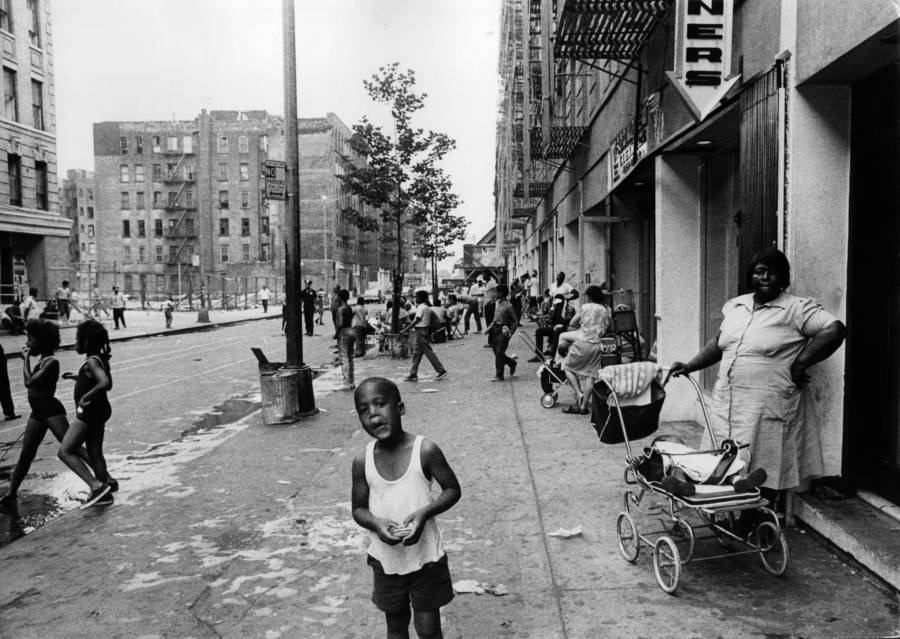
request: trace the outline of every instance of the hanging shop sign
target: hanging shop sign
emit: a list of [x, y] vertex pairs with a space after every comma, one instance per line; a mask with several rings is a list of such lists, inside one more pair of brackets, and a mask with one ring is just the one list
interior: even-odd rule
[[633, 122], [620, 131], [612, 141], [608, 157], [610, 190], [620, 183], [629, 173], [639, 161], [647, 155], [647, 128], [644, 120], [637, 130], [637, 135], [635, 135], [635, 127]]
[[272, 200], [286, 200], [286, 163], [282, 161], [266, 160], [264, 166], [265, 188], [265, 198]]
[[740, 80], [740, 74], [731, 75], [732, 26], [733, 22], [733, 0], [676, 0], [675, 69], [667, 72], [669, 79], [698, 121], [704, 120], [716, 107], [729, 90]]

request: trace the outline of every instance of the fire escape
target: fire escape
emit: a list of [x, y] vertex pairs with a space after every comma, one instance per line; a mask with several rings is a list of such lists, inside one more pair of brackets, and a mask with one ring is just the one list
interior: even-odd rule
[[[166, 261], [171, 266], [175, 266], [182, 276], [190, 265], [190, 261], [182, 257], [185, 248], [191, 240], [196, 238], [196, 232], [192, 224], [188, 225], [185, 221], [189, 217], [189, 212], [196, 209], [193, 186], [195, 182], [194, 167], [185, 161], [193, 157], [194, 153], [171, 151], [166, 150], [166, 156], [178, 156], [177, 162], [173, 163], [169, 162], [163, 179], [163, 183], [178, 190], [168, 192], [164, 207], [168, 214], [167, 227], [164, 231], [166, 239], [173, 241], [179, 246], [173, 255], [172, 251]], [[190, 193], [192, 197], [188, 200], [186, 195]]]

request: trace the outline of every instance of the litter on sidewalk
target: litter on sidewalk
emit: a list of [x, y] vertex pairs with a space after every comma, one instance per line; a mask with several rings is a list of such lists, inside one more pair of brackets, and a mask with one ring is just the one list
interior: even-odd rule
[[457, 581], [453, 583], [453, 589], [456, 594], [474, 594], [478, 595], [487, 594], [491, 594], [495, 596], [505, 596], [509, 594], [507, 587], [503, 584], [492, 584], [484, 582], [480, 582], [470, 579]]
[[552, 532], [548, 533], [548, 536], [563, 538], [567, 539], [580, 536], [583, 534], [583, 529], [581, 523], [579, 525], [571, 529], [560, 528]]

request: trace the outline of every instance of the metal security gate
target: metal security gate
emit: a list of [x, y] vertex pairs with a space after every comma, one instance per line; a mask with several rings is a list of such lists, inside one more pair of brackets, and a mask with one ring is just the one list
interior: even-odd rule
[[[778, 235], [778, 146], [779, 90], [780, 67], [776, 66], [744, 88], [740, 96], [740, 171], [741, 207], [739, 215], [740, 233], [739, 272], [742, 276], [753, 254], [762, 248], [776, 246]], [[741, 276], [741, 291], [745, 293], [744, 282]]]

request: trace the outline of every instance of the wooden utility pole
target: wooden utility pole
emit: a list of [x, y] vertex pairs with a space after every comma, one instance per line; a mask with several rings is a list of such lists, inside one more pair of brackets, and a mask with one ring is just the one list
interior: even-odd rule
[[293, 0], [283, 0], [284, 65], [285, 143], [285, 160], [287, 167], [287, 196], [284, 228], [285, 234], [285, 301], [283, 312], [286, 322], [285, 328], [287, 355], [287, 364], [292, 367], [304, 365], [300, 321], [302, 310], [299, 292], [300, 274], [300, 233], [299, 168], [297, 86], [295, 40], [295, 25]]

